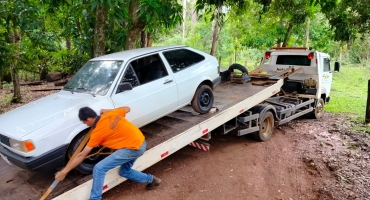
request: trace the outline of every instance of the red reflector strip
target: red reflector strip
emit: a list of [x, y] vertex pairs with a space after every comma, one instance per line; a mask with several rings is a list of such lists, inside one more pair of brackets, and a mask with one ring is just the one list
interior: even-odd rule
[[243, 109], [239, 111], [239, 113], [243, 113], [244, 111], [244, 109]]
[[196, 142], [193, 142], [189, 144], [189, 145], [197, 148], [207, 152], [210, 150], [210, 146], [208, 145]]
[[202, 131], [204, 132], [201, 133], [206, 134], [208, 132], [208, 128]]
[[103, 187], [103, 191], [104, 190], [108, 188], [108, 185], [104, 185]]
[[167, 150], [165, 153], [161, 154], [161, 158], [162, 158], [168, 155], [169, 153]]

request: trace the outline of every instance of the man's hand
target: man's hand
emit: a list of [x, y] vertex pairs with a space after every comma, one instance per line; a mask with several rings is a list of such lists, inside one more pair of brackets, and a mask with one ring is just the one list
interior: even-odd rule
[[102, 115], [110, 110], [108, 109], [101, 109], [100, 111], [100, 115]]
[[62, 170], [58, 172], [57, 172], [55, 176], [55, 179], [61, 181], [63, 181], [67, 174], [68, 173], [66, 173]]

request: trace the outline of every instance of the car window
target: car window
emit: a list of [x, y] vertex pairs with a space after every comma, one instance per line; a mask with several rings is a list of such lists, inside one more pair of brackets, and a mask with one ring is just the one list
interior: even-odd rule
[[178, 50], [173, 50], [164, 52], [163, 54], [166, 59], [171, 67], [172, 71], [175, 73], [187, 68], [192, 65], [202, 61], [206, 58], [205, 57], [199, 54], [189, 50], [185, 49], [176, 49]]
[[152, 81], [168, 76], [168, 73], [163, 63], [158, 54], [154, 54], [156, 55], [152, 55], [141, 58], [130, 62], [127, 69], [121, 82], [130, 82], [133, 87], [134, 87], [145, 84]]
[[285, 65], [295, 65], [306, 66], [310, 66], [311, 64], [311, 60], [307, 58], [309, 57], [306, 55], [278, 55], [277, 58], [276, 64]]
[[121, 83], [126, 82], [127, 82], [131, 83], [132, 87], [136, 87], [136, 86], [140, 85], [140, 83], [134, 70], [133, 69], [131, 64], [129, 64], [125, 72], [123, 79], [122, 78]]
[[330, 70], [330, 62], [329, 58], [324, 58], [324, 62], [323, 69], [324, 72], [329, 72]]
[[77, 72], [63, 88], [63, 90], [68, 90], [73, 92], [77, 92], [90, 93], [96, 95], [105, 95], [111, 86], [122, 65], [123, 61], [89, 61]]

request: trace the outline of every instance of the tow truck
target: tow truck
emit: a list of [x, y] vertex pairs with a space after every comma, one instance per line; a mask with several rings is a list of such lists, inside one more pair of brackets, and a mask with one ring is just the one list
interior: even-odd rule
[[[208, 114], [197, 114], [190, 105], [165, 116], [141, 128], [145, 136], [148, 145], [147, 150], [135, 163], [133, 168], [142, 171], [164, 159], [187, 145], [191, 145], [206, 151], [210, 151], [210, 146], [206, 141], [210, 140], [213, 133], [227, 134], [235, 130], [238, 136], [253, 134], [254, 138], [260, 141], [267, 141], [273, 132], [274, 127], [286, 123], [303, 115], [309, 115], [316, 119], [322, 117], [324, 104], [330, 101], [330, 89], [333, 72], [331, 68], [329, 55], [307, 48], [277, 48], [265, 51], [258, 68], [246, 74], [240, 74], [230, 73], [230, 68], [221, 72], [222, 83], [214, 91], [215, 99], [213, 108]], [[56, 200], [89, 199], [92, 182], [91, 176], [85, 176], [79, 175], [73, 183], [57, 187], [50, 197]], [[7, 193], [1, 196], [7, 199], [31, 198], [31, 192], [35, 193], [37, 188], [44, 192], [48, 186], [45, 180], [41, 181], [37, 176], [23, 177], [26, 184], [17, 186], [17, 191], [29, 191], [29, 193]], [[118, 167], [106, 173], [103, 192], [106, 192], [126, 180], [118, 174]], [[336, 62], [334, 72], [339, 71], [340, 64]], [[13, 168], [1, 166], [1, 169], [13, 170]], [[249, 81], [245, 83], [245, 75], [249, 76]], [[40, 197], [43, 193], [39, 193], [35, 196]], [[33, 191], [28, 188], [33, 185]]]

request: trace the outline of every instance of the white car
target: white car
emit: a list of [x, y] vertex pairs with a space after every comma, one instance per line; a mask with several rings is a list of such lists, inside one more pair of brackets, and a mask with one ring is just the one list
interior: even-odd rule
[[[14, 110], [0, 115], [0, 154], [19, 167], [32, 171], [39, 171], [54, 170], [64, 166], [69, 157], [75, 150], [89, 128], [78, 120], [78, 109], [88, 105], [98, 113], [103, 108], [114, 108], [128, 105], [132, 110], [127, 116], [128, 120], [141, 127], [155, 120], [191, 103], [194, 110], [200, 113], [206, 113], [212, 108], [213, 100], [213, 90], [220, 81], [218, 62], [216, 58], [200, 51], [184, 46], [170, 46], [168, 47], [153, 47], [130, 50], [111, 54], [92, 59], [83, 66], [59, 92], [29, 103]], [[85, 160], [77, 169], [82, 173], [90, 173], [94, 165], [102, 159], [95, 156]]]

